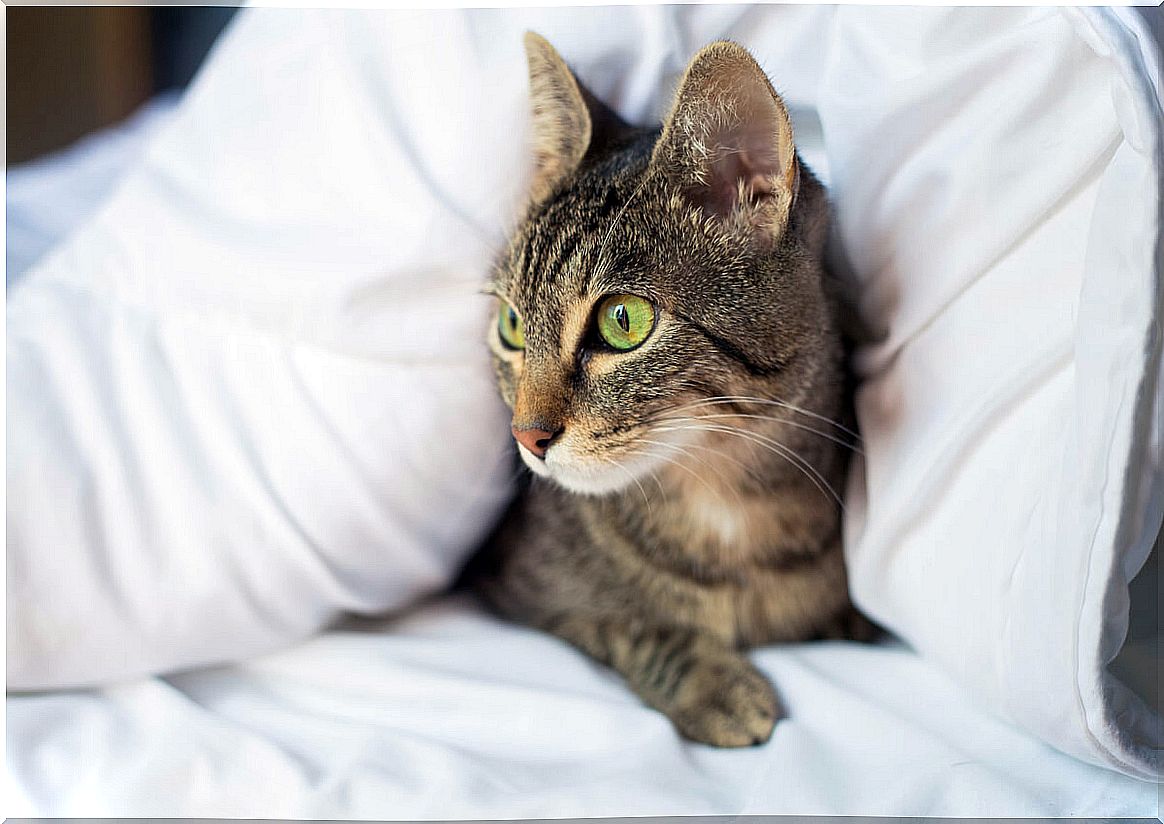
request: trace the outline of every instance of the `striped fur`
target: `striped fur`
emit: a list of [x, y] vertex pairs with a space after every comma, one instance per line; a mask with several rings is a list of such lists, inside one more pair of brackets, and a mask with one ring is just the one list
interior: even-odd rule
[[[619, 671], [645, 702], [667, 714], [685, 736], [722, 747], [767, 741], [779, 712], [775, 691], [741, 653], [750, 645], [865, 634], [867, 627], [850, 605], [841, 550], [840, 498], [849, 452], [856, 447], [837, 306], [822, 263], [828, 209], [823, 188], [796, 157], [786, 110], [763, 73], [743, 48], [715, 43], [696, 56], [678, 92], [672, 115], [661, 128], [631, 128], [589, 94], [544, 39], [528, 37], [538, 168], [529, 211], [498, 262], [490, 288], [524, 319], [525, 349], [508, 349], [494, 328], [489, 337], [501, 394], [514, 411], [514, 424], [561, 432], [542, 460], [522, 452], [534, 475], [467, 574], [489, 602], [504, 615], [554, 633]], [[613, 352], [596, 341], [593, 314], [599, 299], [628, 293], [649, 299], [657, 309], [656, 328], [640, 348]]]

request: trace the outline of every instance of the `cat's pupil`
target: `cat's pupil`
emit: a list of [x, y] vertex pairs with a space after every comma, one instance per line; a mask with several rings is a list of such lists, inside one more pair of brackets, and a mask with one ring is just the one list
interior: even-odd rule
[[508, 325], [512, 328], [516, 326], [516, 316], [515, 311], [511, 308], [509, 308], [507, 314], [507, 321]]
[[614, 312], [616, 321], [623, 331], [625, 333], [629, 333], [629, 329], [630, 323], [628, 313], [624, 304], [618, 304]]

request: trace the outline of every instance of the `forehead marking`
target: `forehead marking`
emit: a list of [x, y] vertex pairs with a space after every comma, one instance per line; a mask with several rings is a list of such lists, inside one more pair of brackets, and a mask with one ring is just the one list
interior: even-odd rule
[[590, 275], [590, 279], [594, 280], [606, 274], [606, 270], [609, 266], [608, 262], [604, 261], [604, 255], [607, 245], [630, 205], [643, 190], [650, 178], [649, 172], [647, 173], [631, 195], [619, 210], [614, 219], [608, 228], [598, 249], [595, 266]]
[[524, 291], [531, 297], [541, 290], [555, 286], [564, 273], [565, 262], [572, 256], [582, 241], [585, 234], [584, 228], [572, 222], [552, 227], [537, 227], [529, 236], [524, 246], [528, 253], [524, 253], [519, 261], [519, 276], [525, 287]]

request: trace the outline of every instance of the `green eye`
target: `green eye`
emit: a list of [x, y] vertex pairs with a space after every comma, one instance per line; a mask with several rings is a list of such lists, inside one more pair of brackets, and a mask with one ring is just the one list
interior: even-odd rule
[[643, 298], [626, 294], [607, 297], [599, 305], [597, 317], [597, 325], [599, 333], [604, 341], [615, 350], [628, 351], [640, 345], [650, 334], [654, 327], [655, 319], [655, 311], [651, 303]]
[[498, 325], [499, 333], [502, 343], [508, 348], [521, 351], [525, 346], [523, 322], [512, 306], [503, 301], [499, 309]]

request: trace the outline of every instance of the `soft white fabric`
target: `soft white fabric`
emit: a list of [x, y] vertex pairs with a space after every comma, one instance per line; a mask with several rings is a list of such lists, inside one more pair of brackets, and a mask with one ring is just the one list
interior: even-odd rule
[[836, 35], [847, 47], [833, 50], [820, 100], [844, 244], [860, 275], [866, 315], [884, 323], [886, 338], [860, 353], [859, 417], [866, 445], [865, 472], [853, 472], [846, 535], [855, 599], [885, 624], [969, 684], [992, 706], [1068, 752], [1148, 778], [1160, 774], [1160, 718], [1105, 670], [1124, 640], [1128, 619], [1128, 582], [1144, 562], [1160, 526], [1162, 486], [1159, 429], [1160, 297], [1157, 268], [1160, 110], [1131, 35], [1104, 11], [1045, 9], [853, 10], [840, 16]]
[[[174, 119], [100, 214], [14, 290], [8, 305], [8, 685], [19, 689], [82, 684], [245, 657], [308, 636], [341, 612], [395, 609], [445, 584], [499, 510], [509, 474], [505, 419], [480, 342], [489, 304], [477, 292], [492, 242], [410, 157], [413, 123], [397, 123], [359, 51], [386, 45], [351, 16], [266, 12], [246, 13]], [[471, 123], [473, 109], [450, 100], [451, 116]], [[384, 83], [406, 83], [391, 66], [379, 66]]]
[[872, 647], [838, 642], [759, 650], [755, 662], [776, 681], [789, 712], [765, 747], [727, 751], [681, 742], [665, 717], [642, 706], [615, 676], [551, 636], [496, 621], [463, 600], [444, 600], [395, 623], [326, 634], [298, 647], [241, 665], [87, 691], [9, 698], [8, 776], [4, 788], [9, 816], [250, 817], [269, 819], [480, 819], [720, 814], [1139, 817], [1158, 815], [1157, 787], [1071, 758], [985, 713], [942, 671], [900, 646]]
[[479, 341], [487, 304], [473, 293], [522, 198], [527, 104], [520, 32], [534, 27], [556, 44], [596, 92], [639, 123], [658, 117], [668, 88], [699, 44], [726, 35], [751, 46], [794, 108], [818, 107], [846, 250], [864, 287], [864, 310], [889, 336], [860, 356], [867, 382], [859, 402], [868, 462], [854, 477], [847, 527], [855, 596], [867, 610], [973, 688], [979, 700], [1074, 755], [1145, 777], [1156, 765], [1147, 708], [1104, 674], [1126, 627], [1126, 582], [1147, 554], [1143, 537], [1159, 517], [1159, 441], [1150, 439], [1160, 342], [1148, 336], [1155, 308], [1156, 104], [1137, 77], [1127, 32], [1102, 12], [1037, 9], [896, 10], [847, 8], [687, 6], [409, 13], [245, 11], [178, 114], [102, 213], [15, 290], [8, 307], [8, 685], [29, 688], [84, 684], [241, 658], [310, 634], [342, 612], [399, 608], [444, 584], [489, 523], [507, 491], [505, 424]]
[[79, 223], [95, 212], [127, 169], [138, 160], [144, 145], [171, 116], [178, 100], [177, 92], [169, 92], [155, 98], [122, 123], [88, 136], [68, 148], [32, 162], [8, 168], [5, 175], [6, 224], [5, 251], [6, 265], [5, 278], [8, 289]]

